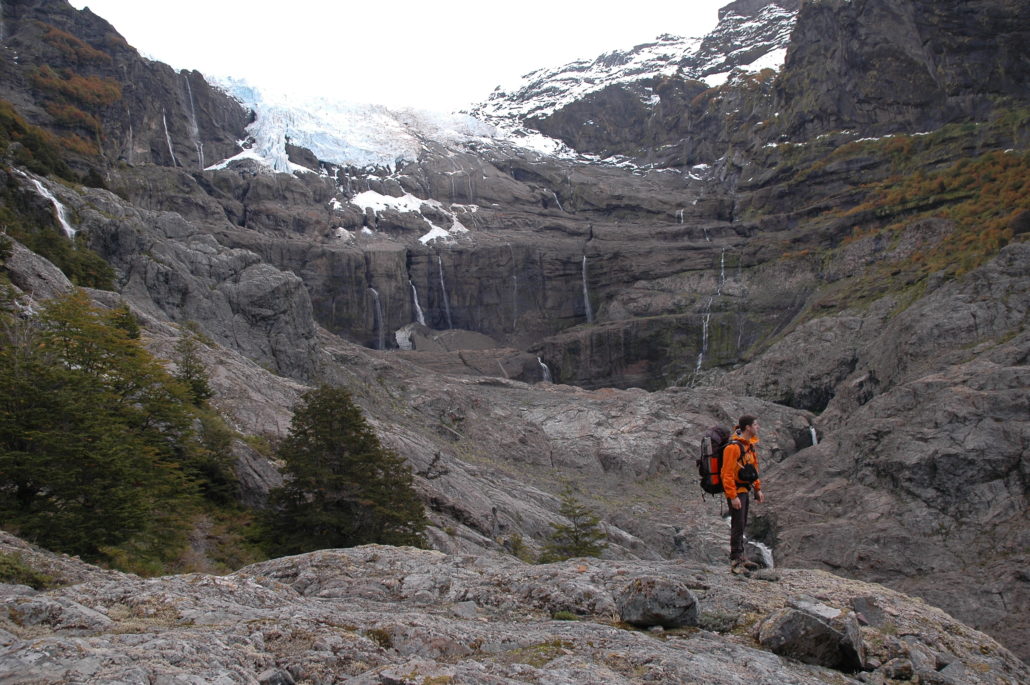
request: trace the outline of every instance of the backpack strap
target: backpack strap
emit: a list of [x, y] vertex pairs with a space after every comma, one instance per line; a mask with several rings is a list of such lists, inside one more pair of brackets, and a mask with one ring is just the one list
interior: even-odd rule
[[736, 444], [739, 446], [738, 463], [742, 463], [744, 456], [748, 446], [745, 442], [733, 436], [726, 444]]
[[[737, 444], [739, 447], [739, 452], [737, 460], [738, 468], [738, 475], [740, 470], [744, 465], [744, 455], [750, 445], [742, 440], [734, 436], [726, 444]], [[752, 483], [736, 481], [735, 485], [738, 487], [746, 487], [749, 492], [752, 488]]]

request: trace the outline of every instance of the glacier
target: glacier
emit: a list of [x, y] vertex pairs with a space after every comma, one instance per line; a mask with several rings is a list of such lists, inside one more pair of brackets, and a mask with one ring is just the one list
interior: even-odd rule
[[290, 144], [309, 149], [320, 161], [344, 166], [396, 168], [402, 161], [415, 161], [429, 140], [445, 144], [455, 144], [478, 138], [491, 138], [497, 135], [495, 127], [464, 113], [444, 113], [413, 109], [393, 110], [384, 106], [325, 98], [299, 98], [283, 93], [259, 90], [242, 79], [211, 79], [213, 84], [254, 112], [255, 120], [246, 128], [251, 139], [240, 142], [244, 149], [237, 156], [207, 167], [211, 169], [224, 168], [236, 159], [251, 159], [277, 172], [315, 171], [290, 162], [286, 147]]

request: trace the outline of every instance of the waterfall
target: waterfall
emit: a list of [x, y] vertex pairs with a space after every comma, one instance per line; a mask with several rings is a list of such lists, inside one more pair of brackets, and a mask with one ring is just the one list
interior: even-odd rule
[[703, 227], [703, 231], [705, 239], [707, 242], [711, 242], [711, 239], [707, 227]]
[[162, 115], [162, 119], [167, 143], [168, 147], [172, 160], [172, 166], [179, 166], [175, 156], [173, 148], [172, 141], [168, 128], [166, 118], [166, 114], [163, 110]]
[[676, 214], [679, 225], [684, 223], [684, 212], [685, 210], [681, 208], [681, 209], [677, 210]]
[[552, 376], [549, 367], [543, 362], [538, 355], [537, 359], [542, 371], [542, 382], [552, 383]]
[[426, 325], [423, 311], [420, 306], [416, 287], [409, 278], [409, 284], [410, 284], [413, 296], [413, 302], [416, 315], [416, 322], [424, 326]]
[[709, 299], [702, 317], [702, 344], [696, 362], [694, 373], [695, 381], [701, 370], [704, 356], [707, 351], [709, 336], [709, 326], [711, 315], [711, 308], [714, 297]]
[[370, 287], [374, 302], [375, 308], [375, 327], [377, 331], [377, 345], [376, 349], [381, 350], [385, 349], [385, 340], [383, 315], [379, 293], [375, 289]]
[[749, 544], [758, 549], [761, 554], [765, 567], [770, 569], [775, 568], [773, 554], [771, 548], [762, 543], [749, 540]]
[[720, 272], [719, 283], [717, 291], [717, 296], [721, 295], [724, 283], [725, 283], [725, 254], [726, 248], [723, 248], [720, 253]]
[[593, 313], [590, 301], [589, 295], [587, 273], [587, 257], [585, 254], [582, 259], [582, 285], [586, 317], [588, 323], [593, 323]]
[[[746, 546], [751, 546], [758, 550], [762, 558], [763, 565], [769, 569], [775, 568], [774, 556], [771, 548], [766, 544], [752, 540], [745, 536], [744, 541]], [[723, 518], [727, 525], [732, 525], [732, 521], [731, 516], [727, 514]]]
[[129, 164], [134, 164], [134, 156], [133, 151], [134, 139], [133, 128], [130, 120], [128, 128], [128, 142], [126, 150], [126, 154], [127, 160]]
[[513, 288], [513, 311], [512, 315], [513, 327], [513, 333], [517, 330], [518, 310], [518, 281], [517, 274], [512, 274]]
[[818, 438], [816, 430], [814, 426], [809, 426], [809, 430], [812, 442], [812, 446], [818, 445]]
[[67, 218], [67, 212], [65, 206], [38, 180], [30, 177], [19, 172], [19, 174], [24, 176], [32, 182], [40, 195], [51, 202], [56, 211], [58, 221], [68, 239], [74, 239], [77, 231], [70, 223]]
[[513, 284], [512, 315], [513, 326], [511, 331], [515, 332], [517, 330], [518, 310], [518, 282], [516, 261], [513, 249], [510, 243], [507, 243], [512, 261], [512, 280]]
[[560, 211], [564, 213], [565, 211], [562, 206], [556, 193], [552, 191], [552, 195]]
[[438, 257], [439, 279], [440, 282], [448, 329], [452, 329], [453, 325], [446, 286], [444, 277], [444, 273], [442, 263], [442, 258], [439, 254]]
[[200, 169], [205, 169], [203, 150], [203, 144], [200, 140], [199, 135], [199, 127], [197, 121], [193, 96], [191, 86], [188, 75], [184, 74], [184, 78], [187, 88], [190, 110], [190, 134], [193, 139], [198, 154]]

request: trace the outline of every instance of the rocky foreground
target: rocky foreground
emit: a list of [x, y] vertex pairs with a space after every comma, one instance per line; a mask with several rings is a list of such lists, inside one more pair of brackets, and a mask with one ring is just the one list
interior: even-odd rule
[[963, 683], [1020, 683], [1030, 681], [1030, 670], [996, 641], [958, 622], [936, 608], [883, 587], [815, 571], [762, 569], [748, 577], [731, 575], [725, 567], [670, 561], [616, 561], [581, 559], [546, 565], [527, 565], [511, 557], [447, 555], [436, 551], [374, 546], [322, 551], [260, 563], [225, 576], [195, 574], [148, 579], [92, 567], [75, 559], [42, 551], [0, 532], [0, 553], [19, 556], [25, 563], [67, 585], [44, 592], [19, 585], [0, 585], [5, 610], [0, 618], [0, 682], [5, 683], [571, 683]]

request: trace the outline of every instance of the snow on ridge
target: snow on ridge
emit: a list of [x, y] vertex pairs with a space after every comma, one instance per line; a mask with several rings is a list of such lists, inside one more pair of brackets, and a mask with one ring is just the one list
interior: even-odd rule
[[[354, 196], [349, 202], [364, 210], [370, 209], [377, 214], [389, 209], [402, 213], [418, 213], [430, 230], [418, 239], [425, 245], [438, 240], [447, 243], [454, 242], [455, 235], [467, 233], [468, 229], [460, 222], [454, 213], [445, 209], [440, 201], [429, 199], [423, 200], [409, 193], [399, 197], [390, 196], [369, 190]], [[451, 219], [451, 225], [448, 229], [437, 225], [422, 214], [423, 204], [438, 210]], [[452, 205], [452, 209], [459, 208], [468, 213], [477, 211], [478, 207], [471, 205]]]
[[678, 62], [695, 52], [702, 43], [702, 38], [686, 38], [665, 34], [652, 42], [639, 45], [629, 50], [607, 52], [592, 60], [578, 60], [560, 67], [536, 70], [525, 75], [520, 87], [509, 92], [497, 88], [486, 102], [472, 111], [485, 117], [498, 116], [545, 116], [590, 93], [615, 83], [634, 81], [660, 74], [670, 75], [676, 72]]
[[[778, 70], [783, 64], [785, 49], [796, 21], [796, 12], [771, 3], [753, 15], [726, 14], [713, 31], [703, 38], [685, 38], [664, 34], [653, 42], [639, 45], [629, 50], [604, 53], [593, 60], [579, 60], [557, 68], [541, 69], [526, 74], [520, 83], [507, 89], [497, 88], [485, 102], [472, 109], [472, 113], [494, 123], [505, 119], [524, 120], [530, 117], [544, 117], [593, 92], [614, 84], [634, 82], [657, 76], [679, 73], [684, 77], [702, 80], [713, 86], [723, 84], [732, 74], [771, 68]], [[654, 97], [649, 91], [641, 97]]]

